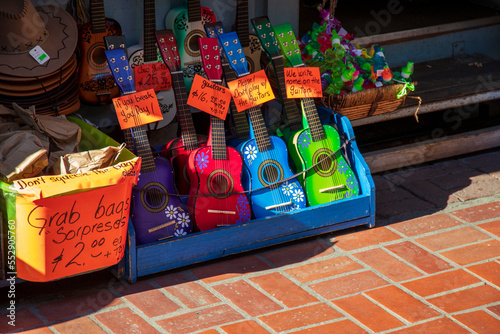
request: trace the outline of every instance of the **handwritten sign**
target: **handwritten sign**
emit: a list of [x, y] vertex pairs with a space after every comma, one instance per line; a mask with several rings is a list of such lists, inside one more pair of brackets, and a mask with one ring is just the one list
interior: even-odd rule
[[142, 91], [152, 89], [156, 92], [171, 89], [172, 85], [171, 75], [168, 68], [165, 64], [158, 62], [153, 63], [149, 63], [141, 65], [136, 65], [134, 69], [135, 87], [136, 91]]
[[238, 113], [271, 100], [275, 97], [270, 84], [264, 70], [259, 71], [254, 73], [227, 83], [234, 100]]
[[321, 83], [320, 71], [318, 67], [301, 67], [297, 68], [285, 68], [285, 82], [287, 94], [287, 98], [307, 98], [322, 97], [323, 95]]
[[206, 79], [199, 75], [195, 75], [190, 93], [188, 99], [187, 104], [203, 111], [209, 114], [225, 120], [231, 99], [231, 92], [225, 87], [221, 86]]
[[158, 121], [163, 119], [162, 113], [156, 96], [153, 89], [139, 92], [118, 97], [113, 99], [113, 102], [121, 129], [125, 129]]
[[[130, 195], [133, 184], [137, 182], [137, 177], [140, 170], [140, 157], [135, 164], [120, 164], [110, 168], [120, 173], [122, 177], [118, 183], [111, 186], [98, 188], [84, 192], [55, 197], [37, 199], [21, 196], [16, 196], [17, 275], [24, 280], [43, 282], [107, 267], [118, 263], [124, 254], [131, 201]], [[63, 180], [53, 181], [50, 187], [55, 187], [57, 183], [64, 184]], [[31, 181], [25, 180], [26, 185]]]

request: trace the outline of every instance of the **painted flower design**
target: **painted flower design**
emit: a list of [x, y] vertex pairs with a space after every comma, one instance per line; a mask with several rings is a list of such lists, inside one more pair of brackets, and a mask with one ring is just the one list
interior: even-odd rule
[[246, 196], [244, 195], [239, 195], [237, 198], [237, 203], [238, 207], [243, 208], [249, 207], [248, 206], [248, 201]]
[[205, 154], [205, 152], [200, 152], [200, 154], [197, 154], [196, 159], [196, 163], [198, 168], [202, 170], [207, 167], [208, 161], [209, 163], [209, 158], [208, 154]]
[[185, 231], [185, 230], [181, 228], [182, 229], [179, 229], [175, 230], [174, 235], [175, 237], [179, 237], [187, 235], [187, 231]]
[[176, 219], [178, 212], [178, 208], [173, 206], [174, 205], [170, 205], [165, 209], [166, 217], [171, 220]]
[[290, 183], [287, 181], [283, 183], [281, 188], [283, 193], [288, 196], [290, 196], [292, 193], [293, 189], [295, 189], [295, 185], [294, 183]]
[[297, 189], [293, 191], [292, 195], [292, 199], [296, 202], [300, 202], [304, 201], [304, 194], [302, 190], [301, 189]]
[[184, 227], [186, 228], [188, 227], [190, 222], [190, 218], [188, 214], [184, 212], [185, 213], [180, 213], [178, 217], [177, 218], [177, 223], [178, 223], [180, 227]]
[[338, 169], [341, 174], [343, 174], [347, 173], [350, 169], [346, 162], [341, 160], [339, 160], [337, 169]]
[[305, 131], [301, 133], [298, 138], [298, 145], [302, 147], [303, 148], [307, 148], [310, 146], [311, 142], [311, 137], [309, 132], [307, 131]]
[[240, 207], [238, 211], [238, 214], [240, 218], [237, 221], [237, 223], [242, 223], [247, 221], [250, 220], [250, 209], [246, 207]]
[[257, 156], [258, 151], [257, 147], [252, 145], [247, 145], [245, 149], [244, 154], [245, 155], [247, 160], [254, 160]]
[[350, 190], [355, 191], [359, 189], [359, 184], [356, 178], [352, 173], [351, 175], [349, 175], [346, 181], [347, 181], [347, 186]]

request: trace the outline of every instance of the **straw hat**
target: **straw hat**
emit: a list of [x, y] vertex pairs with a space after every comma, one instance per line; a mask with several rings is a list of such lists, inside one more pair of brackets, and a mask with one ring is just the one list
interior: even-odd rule
[[[30, 0], [0, 0], [0, 73], [12, 76], [25, 77], [34, 77], [46, 75], [59, 69], [68, 61], [75, 51], [78, 38], [78, 32], [76, 23], [69, 13], [57, 6], [53, 5], [42, 6], [35, 8]], [[39, 46], [51, 58], [42, 65], [29, 53], [35, 46]]]

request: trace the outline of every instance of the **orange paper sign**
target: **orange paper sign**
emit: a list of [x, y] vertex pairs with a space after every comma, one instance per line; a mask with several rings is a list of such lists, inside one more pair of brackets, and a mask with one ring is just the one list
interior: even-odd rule
[[163, 119], [162, 113], [156, 96], [153, 89], [139, 92], [119, 97], [113, 99], [113, 102], [121, 129], [125, 129], [158, 121]]
[[270, 84], [264, 70], [260, 70], [260, 71], [227, 83], [234, 100], [237, 110], [240, 112], [268, 101], [274, 99], [274, 95]]
[[209, 114], [225, 120], [230, 102], [231, 98], [231, 94], [229, 90], [224, 87], [205, 79], [201, 76], [195, 75], [188, 99], [187, 104], [208, 113]]
[[318, 67], [300, 67], [296, 68], [285, 68], [285, 81], [287, 94], [287, 98], [307, 98], [322, 97], [323, 95], [321, 83], [320, 71]]
[[[115, 172], [121, 175], [117, 184], [80, 193], [34, 200], [24, 196], [16, 196], [16, 253], [17, 275], [24, 280], [43, 282], [107, 267], [116, 264], [123, 257], [126, 243], [128, 221], [131, 202], [130, 195], [132, 186], [136, 182], [140, 167], [140, 161], [134, 161], [99, 170], [106, 174]], [[46, 187], [55, 187], [59, 184], [64, 184], [65, 180], [51, 181], [47, 178]], [[25, 181], [26, 185], [33, 181]], [[86, 179], [92, 179], [89, 175]]]
[[167, 90], [171, 89], [171, 77], [170, 72], [168, 68], [165, 64], [158, 62], [154, 62], [156, 63], [151, 63], [140, 65], [135, 66], [134, 69], [135, 87], [136, 91], [142, 91], [152, 89], [156, 92], [158, 91]]

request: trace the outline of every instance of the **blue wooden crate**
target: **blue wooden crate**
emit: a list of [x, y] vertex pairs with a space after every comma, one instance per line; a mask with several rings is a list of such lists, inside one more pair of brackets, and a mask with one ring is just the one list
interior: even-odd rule
[[[348, 119], [340, 114], [333, 114], [330, 120], [338, 131], [348, 139], [352, 139], [347, 146], [346, 154], [351, 166], [359, 181], [360, 187], [360, 195], [352, 198], [339, 200], [331, 203], [306, 208], [296, 212], [262, 219], [252, 220], [246, 223], [223, 227], [203, 232], [197, 232], [181, 238], [167, 240], [145, 245], [137, 245], [133, 224], [129, 224], [128, 231], [129, 237], [124, 262], [119, 270], [125, 269], [125, 276], [131, 282], [135, 282], [139, 277], [205, 261], [298, 239], [361, 225], [374, 226], [375, 222], [375, 187], [369, 169], [359, 151], [356, 144], [352, 127]], [[319, 112], [326, 115], [331, 114], [329, 110], [323, 108]]]

